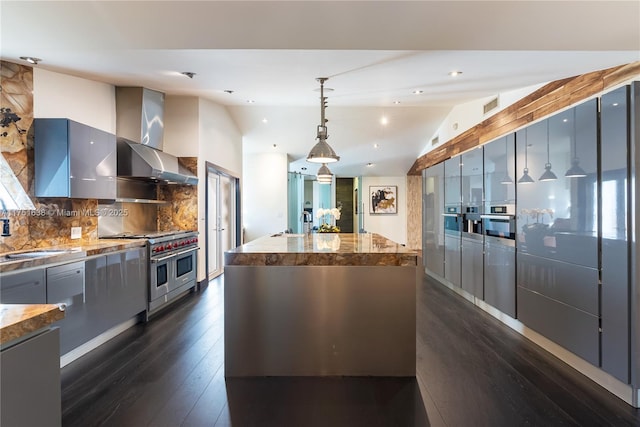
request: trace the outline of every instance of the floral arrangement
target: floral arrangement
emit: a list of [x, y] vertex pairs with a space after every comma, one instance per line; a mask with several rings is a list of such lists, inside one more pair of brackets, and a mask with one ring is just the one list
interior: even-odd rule
[[317, 218], [322, 221], [322, 222], [317, 232], [324, 233], [336, 233], [340, 232], [340, 228], [338, 226], [327, 223], [327, 216], [329, 221], [333, 222], [334, 220], [331, 218], [335, 218], [335, 220], [339, 220], [341, 215], [340, 209], [336, 208], [330, 208], [325, 209], [319, 208], [316, 215]]

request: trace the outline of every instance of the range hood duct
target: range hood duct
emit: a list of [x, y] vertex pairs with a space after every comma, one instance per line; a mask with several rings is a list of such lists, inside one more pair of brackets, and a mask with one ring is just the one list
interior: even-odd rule
[[180, 184], [197, 185], [199, 179], [183, 166], [179, 164], [177, 157], [171, 155], [142, 144], [133, 142], [122, 138], [117, 138], [117, 170], [118, 177], [145, 180], [154, 180]]
[[187, 169], [179, 164], [178, 158], [162, 151], [163, 147], [164, 124], [163, 120], [164, 110], [164, 97], [163, 93], [140, 87], [116, 87], [116, 125], [117, 147], [117, 177], [193, 185], [198, 184], [198, 178]]

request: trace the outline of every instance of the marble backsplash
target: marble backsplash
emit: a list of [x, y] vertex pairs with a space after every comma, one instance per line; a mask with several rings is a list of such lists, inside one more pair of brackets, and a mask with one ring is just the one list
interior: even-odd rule
[[[48, 198], [34, 198], [34, 158], [32, 125], [33, 121], [33, 68], [0, 60], [1, 79], [0, 84], [0, 151], [18, 180], [34, 204], [36, 210], [19, 210], [0, 211], [0, 217], [8, 217], [10, 221], [11, 236], [0, 238], [0, 253], [69, 244], [85, 244], [98, 241], [98, 200], [88, 199]], [[197, 187], [173, 185], [171, 186], [158, 186], [158, 198], [170, 203], [157, 206], [158, 230], [188, 229], [197, 230]], [[180, 159], [181, 163], [193, 172], [197, 173], [197, 157]], [[81, 239], [71, 240], [71, 227], [82, 227]]]

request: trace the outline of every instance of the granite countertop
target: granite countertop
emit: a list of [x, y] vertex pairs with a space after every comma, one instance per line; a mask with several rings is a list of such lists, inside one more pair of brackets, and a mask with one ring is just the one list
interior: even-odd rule
[[141, 247], [146, 245], [146, 240], [140, 239], [101, 239], [101, 240], [88, 243], [64, 245], [41, 248], [36, 248], [0, 254], [2, 256], [17, 253], [43, 250], [44, 251], [63, 251], [58, 253], [54, 253], [42, 257], [10, 260], [3, 260], [0, 264], [0, 273], [13, 271], [56, 263], [79, 260], [89, 256], [104, 254], [137, 247]]
[[312, 234], [281, 234], [259, 238], [225, 253], [225, 265], [279, 265], [283, 266], [306, 265], [341, 265], [392, 266], [415, 266], [419, 263], [417, 251], [409, 249], [378, 234], [372, 233], [314, 233]]
[[46, 327], [55, 322], [64, 318], [65, 314], [63, 310], [56, 304], [0, 304], [0, 344], [4, 344], [10, 341], [18, 339], [30, 333]]

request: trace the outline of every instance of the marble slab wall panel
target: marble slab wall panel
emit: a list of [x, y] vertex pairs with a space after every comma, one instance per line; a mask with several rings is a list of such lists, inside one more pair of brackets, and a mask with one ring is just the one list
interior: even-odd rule
[[[97, 240], [97, 200], [56, 198], [48, 199], [35, 199], [34, 194], [34, 180], [33, 121], [33, 68], [4, 61], [0, 61], [1, 78], [0, 83], [0, 150], [7, 161], [11, 169], [35, 205], [35, 211], [14, 211], [0, 212], [0, 217], [10, 217], [11, 237], [0, 237], [0, 253], [11, 251], [53, 246], [72, 243], [85, 243]], [[82, 227], [82, 237], [78, 240], [70, 240], [71, 227]]]
[[[159, 187], [159, 200], [171, 201], [169, 204], [159, 206], [158, 211], [158, 230], [162, 231], [177, 230], [198, 230], [198, 224], [197, 218], [198, 212], [197, 194], [198, 187], [186, 185], [164, 185]], [[181, 164], [194, 174], [197, 174], [197, 157], [182, 157], [178, 159]]]

